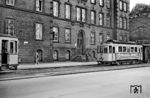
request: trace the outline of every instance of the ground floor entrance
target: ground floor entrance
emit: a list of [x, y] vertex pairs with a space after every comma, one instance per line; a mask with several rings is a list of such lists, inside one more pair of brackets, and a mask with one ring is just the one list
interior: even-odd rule
[[85, 47], [85, 42], [84, 35], [84, 31], [82, 30], [80, 30], [77, 36], [77, 50], [78, 54], [79, 54], [83, 55]]

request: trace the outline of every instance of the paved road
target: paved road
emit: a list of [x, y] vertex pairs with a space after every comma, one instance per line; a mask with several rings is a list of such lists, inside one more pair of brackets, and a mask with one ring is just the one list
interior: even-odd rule
[[[29, 79], [16, 80], [8, 81], [1, 81], [0, 84], [0, 98], [150, 98], [150, 67], [145, 67], [143, 68], [139, 68], [122, 70], [108, 71], [102, 72], [88, 73], [71, 75], [57, 76], [46, 77]], [[142, 94], [130, 94], [130, 85], [142, 85]]]

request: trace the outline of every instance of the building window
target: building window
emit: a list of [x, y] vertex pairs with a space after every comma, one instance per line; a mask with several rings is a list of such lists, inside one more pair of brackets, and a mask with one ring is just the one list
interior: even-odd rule
[[108, 7], [106, 8], [110, 8], [111, 4], [110, 0], [105, 1], [107, 2], [106, 6]]
[[124, 18], [123, 23], [124, 21], [123, 25], [124, 23], [124, 29], [127, 29], [127, 18]]
[[96, 0], [91, 0], [92, 5], [93, 4], [96, 4]]
[[127, 10], [127, 3], [124, 2], [124, 6], [123, 4], [124, 8], [125, 13]]
[[37, 22], [35, 26], [37, 27], [35, 27], [36, 31], [35, 34], [36, 32], [36, 40], [42, 40], [43, 29], [43, 25], [38, 23]]
[[110, 40], [110, 34], [107, 34], [106, 39], [106, 40]]
[[86, 10], [84, 9], [82, 9], [82, 22], [85, 22], [86, 20]]
[[15, 0], [5, 0], [6, 4], [7, 5], [14, 6], [15, 4]]
[[81, 21], [81, 11], [79, 7], [77, 7], [77, 21]]
[[119, 40], [122, 41], [123, 39], [123, 35], [120, 35]]
[[71, 30], [69, 29], [65, 29], [65, 42], [70, 43], [71, 41]]
[[9, 35], [14, 35], [15, 28], [14, 24], [15, 26], [14, 21], [14, 19], [6, 19], [5, 28], [5, 33]]
[[59, 2], [55, 1], [53, 1], [53, 16], [55, 17], [59, 17]]
[[121, 16], [119, 19], [119, 27], [122, 28], [123, 28], [123, 18]]
[[103, 13], [99, 13], [99, 25], [102, 26], [103, 24], [104, 18]]
[[91, 41], [90, 39], [91, 45], [93, 45], [95, 44], [95, 32], [91, 32], [91, 39], [90, 37]]
[[86, 9], [78, 7], [76, 8], [77, 10], [77, 21], [84, 22], [86, 21]]
[[128, 41], [127, 36], [128, 35], [124, 35], [124, 41], [127, 42]]
[[119, 6], [120, 10], [123, 10], [123, 2], [121, 1], [119, 1]]
[[42, 12], [43, 10], [43, 0], [36, 0], [36, 11]]
[[65, 18], [67, 19], [71, 19], [71, 5], [67, 4], [65, 6]]
[[99, 43], [101, 44], [103, 41], [103, 34], [101, 33], [99, 33]]
[[109, 15], [107, 15], [106, 22], [106, 26], [109, 27], [110, 27], [111, 23], [111, 16]]
[[54, 37], [53, 41], [55, 42], [59, 42], [59, 31], [58, 27], [53, 27]]
[[91, 24], [96, 24], [96, 12], [95, 11], [91, 11]]
[[65, 58], [66, 56], [66, 60], [70, 60], [71, 53], [68, 49], [66, 52]]
[[59, 54], [57, 50], [56, 49], [53, 53], [53, 59], [54, 61], [58, 61], [58, 56]]
[[99, 0], [99, 4], [100, 6], [104, 6], [104, 0]]

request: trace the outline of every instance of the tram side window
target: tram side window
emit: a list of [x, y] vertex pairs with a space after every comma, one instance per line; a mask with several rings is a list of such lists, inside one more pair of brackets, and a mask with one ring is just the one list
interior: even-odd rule
[[109, 53], [110, 53], [114, 52], [112, 50], [112, 46], [109, 46]]
[[108, 53], [108, 50], [106, 46], [104, 49], [104, 53]]
[[135, 47], [135, 52], [137, 52], [137, 47]]
[[115, 53], [115, 47], [113, 47], [113, 53]]
[[127, 48], [126, 50], [126, 47], [123, 47], [123, 52], [126, 52]]
[[122, 52], [122, 47], [120, 45], [118, 50], [120, 51], [118, 52]]
[[10, 53], [13, 53], [14, 51], [14, 47], [13, 42], [10, 42]]
[[131, 47], [131, 52], [134, 52], [134, 47]]
[[130, 53], [130, 47], [128, 47], [127, 50], [128, 53]]

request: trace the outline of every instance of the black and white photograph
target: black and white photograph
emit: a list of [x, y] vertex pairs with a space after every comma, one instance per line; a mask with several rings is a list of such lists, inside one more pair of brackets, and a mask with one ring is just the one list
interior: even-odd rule
[[150, 0], [0, 0], [0, 98], [150, 98]]

